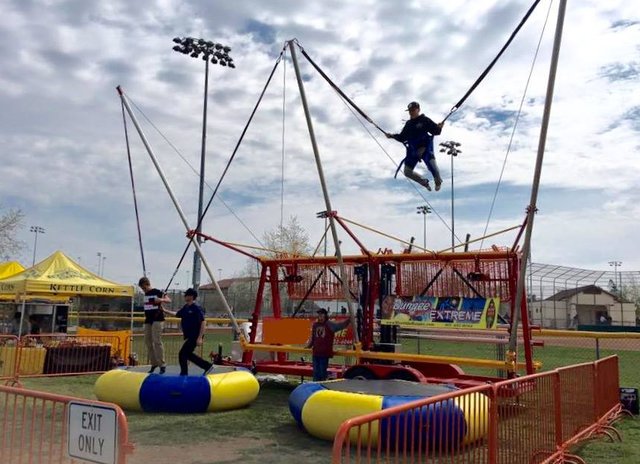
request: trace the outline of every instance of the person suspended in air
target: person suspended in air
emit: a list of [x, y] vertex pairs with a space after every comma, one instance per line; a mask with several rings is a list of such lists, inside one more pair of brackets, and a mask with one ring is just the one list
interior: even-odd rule
[[404, 144], [406, 148], [406, 154], [405, 158], [396, 171], [396, 175], [404, 162], [404, 175], [414, 181], [425, 187], [427, 190], [431, 191], [431, 187], [428, 179], [421, 176], [414, 171], [418, 162], [423, 161], [433, 177], [436, 191], [440, 191], [442, 181], [436, 161], [434, 151], [434, 146], [433, 137], [441, 134], [443, 123], [437, 124], [429, 118], [420, 112], [420, 104], [414, 101], [409, 103], [406, 111], [409, 112], [410, 118], [405, 124], [401, 132], [397, 134], [386, 133], [386, 138], [392, 138]]

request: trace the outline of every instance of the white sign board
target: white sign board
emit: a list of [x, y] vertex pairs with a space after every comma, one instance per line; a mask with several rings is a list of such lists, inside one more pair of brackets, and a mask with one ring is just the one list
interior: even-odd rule
[[88, 403], [70, 402], [68, 407], [67, 424], [68, 436], [67, 449], [69, 457], [86, 462], [102, 464], [116, 464], [117, 456], [117, 438], [118, 434], [117, 413], [115, 409], [107, 406], [100, 406]]

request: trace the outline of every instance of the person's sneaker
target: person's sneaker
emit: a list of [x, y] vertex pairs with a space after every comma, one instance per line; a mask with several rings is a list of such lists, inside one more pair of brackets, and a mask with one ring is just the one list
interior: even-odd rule
[[158, 366], [153, 366], [153, 364], [148, 372], [150, 374], [154, 373], [154, 372], [157, 367]]
[[[433, 190], [432, 189], [430, 185], [428, 180], [425, 180], [425, 182], [424, 187], [429, 191]], [[439, 187], [436, 187], [436, 191], [438, 188]]]
[[166, 366], [161, 366], [160, 369], [159, 373], [161, 374], [165, 374], [166, 370]]
[[438, 182], [436, 180], [435, 187], [435, 191], [439, 191], [441, 189], [442, 181]]
[[208, 369], [204, 370], [203, 374], [201, 375], [206, 376], [214, 372], [214, 368], [215, 366], [213, 363]]

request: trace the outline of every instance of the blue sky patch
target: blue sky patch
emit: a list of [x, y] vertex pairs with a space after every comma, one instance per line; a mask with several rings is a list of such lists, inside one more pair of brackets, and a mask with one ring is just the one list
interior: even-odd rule
[[611, 82], [636, 79], [640, 74], [640, 63], [633, 61], [626, 63], [615, 63], [604, 66], [600, 68], [600, 76], [606, 78]]
[[265, 23], [252, 19], [247, 21], [244, 32], [252, 34], [252, 35], [257, 42], [264, 44], [269, 45], [275, 42], [276, 36], [276, 30], [271, 26]]

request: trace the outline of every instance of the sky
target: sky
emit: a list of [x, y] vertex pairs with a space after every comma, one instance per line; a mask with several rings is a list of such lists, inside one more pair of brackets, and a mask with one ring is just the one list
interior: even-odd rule
[[[0, 187], [0, 211], [19, 208], [26, 216], [18, 237], [25, 244], [22, 254], [12, 257], [31, 266], [35, 237], [29, 226], [42, 226], [46, 233], [38, 235], [36, 262], [59, 249], [91, 270], [121, 283], [136, 283], [142, 272], [120, 101], [115, 87], [121, 85], [191, 226], [196, 225], [205, 62], [172, 51], [174, 37], [199, 37], [230, 46], [236, 68], [210, 66], [205, 180], [215, 187], [286, 41], [294, 38], [343, 91], [385, 131], [399, 132], [407, 118], [406, 105], [418, 100], [425, 115], [441, 122], [499, 50], [531, 4], [523, 0], [326, 1], [320, 2], [241, 0], [56, 1], [0, 0], [0, 153], [3, 177]], [[640, 12], [631, 1], [568, 1], [532, 240], [533, 262], [606, 270], [610, 261], [621, 261], [621, 271], [640, 270], [639, 232], [640, 194], [638, 187], [640, 131]], [[472, 239], [521, 224], [530, 198], [558, 3], [543, 0], [495, 68], [447, 122], [436, 143], [454, 139], [463, 151], [453, 162], [455, 236], [462, 240], [468, 232]], [[451, 156], [436, 155], [444, 181], [442, 191], [430, 193], [393, 172], [405, 153], [402, 144], [385, 138], [373, 125], [358, 119], [297, 51], [332, 208], [343, 217], [398, 238], [393, 240], [353, 225], [353, 230], [369, 249], [390, 248], [399, 252], [412, 235], [422, 245], [425, 219], [415, 208], [428, 204], [434, 212], [427, 216], [426, 248], [441, 250], [451, 245]], [[315, 214], [326, 209], [289, 51], [280, 64], [203, 224], [203, 232], [225, 241], [260, 246], [263, 235], [294, 215], [308, 232], [313, 247], [320, 241], [325, 225]], [[184, 227], [131, 121], [127, 122], [147, 272], [155, 286], [166, 287], [187, 244]], [[202, 246], [215, 278], [240, 276], [248, 258], [209, 242]], [[171, 285], [183, 289], [192, 276], [190, 252]], [[515, 231], [484, 240], [482, 247], [513, 244]], [[343, 253], [358, 253], [358, 247], [342, 231]]]

